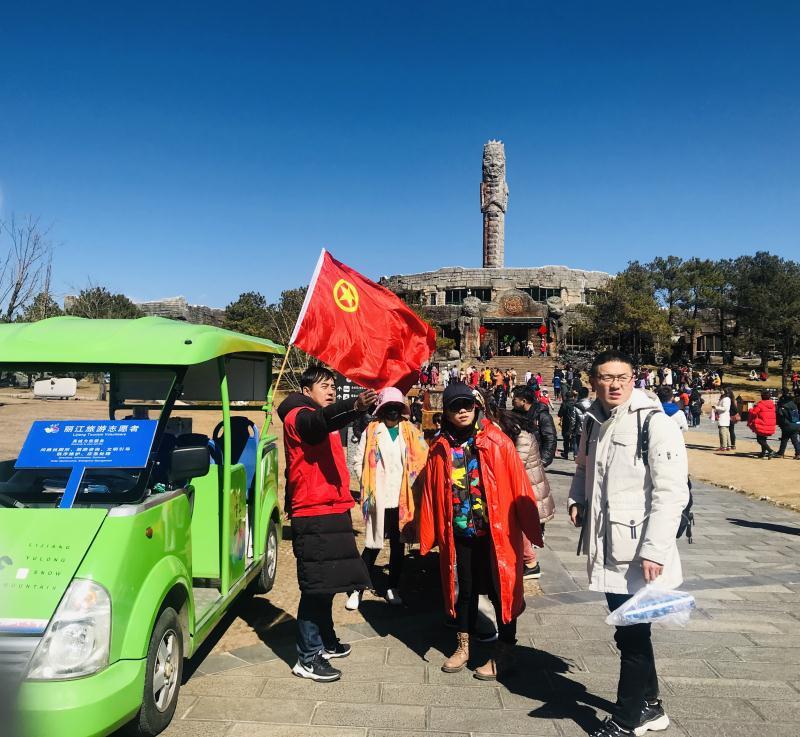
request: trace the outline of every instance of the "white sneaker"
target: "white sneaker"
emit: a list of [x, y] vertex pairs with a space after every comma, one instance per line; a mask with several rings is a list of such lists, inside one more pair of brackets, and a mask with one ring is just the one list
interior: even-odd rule
[[400, 596], [397, 589], [389, 588], [391, 589], [387, 589], [385, 598], [386, 598], [387, 603], [398, 606], [403, 604], [402, 598]]
[[358, 591], [354, 591], [349, 594], [345, 604], [345, 608], [350, 611], [354, 611], [358, 609], [361, 600], [362, 592]]

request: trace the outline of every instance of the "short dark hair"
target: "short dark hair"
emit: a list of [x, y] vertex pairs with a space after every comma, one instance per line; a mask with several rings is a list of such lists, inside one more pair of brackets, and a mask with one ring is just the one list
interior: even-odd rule
[[773, 397], [772, 396], [769, 390], [762, 390], [761, 393], [761, 399], [764, 400], [770, 399]]
[[658, 388], [656, 392], [658, 398], [662, 403], [666, 403], [672, 401], [673, 397], [673, 393], [671, 387], [666, 385]]
[[591, 377], [596, 377], [598, 367], [606, 363], [616, 361], [625, 363], [629, 365], [633, 373], [634, 369], [634, 363], [632, 357], [628, 354], [622, 351], [611, 349], [599, 353], [592, 362], [589, 373]]
[[589, 388], [587, 387], [581, 386], [578, 391], [578, 399], [581, 399], [588, 398], [589, 394]]
[[329, 369], [320, 364], [310, 365], [302, 372], [300, 379], [300, 388], [310, 388], [315, 384], [324, 380], [328, 380], [335, 381], [335, 374]]
[[534, 390], [531, 386], [525, 385], [515, 387], [512, 393], [514, 398], [518, 398], [531, 404], [536, 404], [536, 395]]
[[442, 413], [440, 412], [435, 412], [432, 416], [432, 422], [435, 424], [442, 424]]

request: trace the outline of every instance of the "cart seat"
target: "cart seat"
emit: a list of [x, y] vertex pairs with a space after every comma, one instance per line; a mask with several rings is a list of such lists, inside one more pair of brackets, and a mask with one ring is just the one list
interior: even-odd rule
[[[231, 464], [243, 464], [245, 469], [248, 495], [255, 477], [259, 436], [258, 427], [248, 418], [234, 415], [231, 419]], [[213, 440], [221, 456], [224, 448], [224, 432], [223, 425], [221, 421], [216, 427], [213, 434]]]

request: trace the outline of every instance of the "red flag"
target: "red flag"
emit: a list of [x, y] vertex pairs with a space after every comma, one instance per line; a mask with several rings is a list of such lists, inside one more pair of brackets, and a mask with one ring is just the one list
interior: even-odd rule
[[405, 393], [416, 382], [421, 365], [429, 359], [435, 349], [435, 333], [432, 327], [415, 314], [400, 298], [386, 288], [376, 284], [334, 258], [323, 248], [290, 342], [362, 386], [378, 390], [390, 386], [395, 386]]

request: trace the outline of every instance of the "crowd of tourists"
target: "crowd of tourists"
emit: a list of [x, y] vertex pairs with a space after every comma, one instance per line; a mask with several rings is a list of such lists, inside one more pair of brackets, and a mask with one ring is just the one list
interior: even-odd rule
[[[409, 404], [399, 389], [368, 390], [352, 398], [336, 401], [333, 374], [322, 366], [312, 366], [301, 375], [301, 391], [290, 394], [279, 407], [286, 455], [286, 511], [290, 519], [300, 595], [297, 617], [297, 661], [291, 672], [314, 681], [336, 681], [342, 674], [331, 662], [349, 655], [352, 647], [336, 637], [332, 611], [335, 594], [345, 593], [347, 609], [358, 609], [364, 590], [379, 590], [374, 563], [387, 540], [389, 549], [388, 580], [381, 593], [390, 606], [402, 606], [400, 585], [407, 544], [418, 542], [421, 556], [437, 549], [445, 618], [456, 630], [453, 647], [440, 666], [446, 674], [466, 668], [477, 629], [479, 595], [486, 594], [495, 611], [496, 631], [490, 655], [474, 670], [474, 678], [491, 681], [513, 667], [517, 619], [524, 609], [523, 580], [543, 575], [536, 551], [543, 546], [545, 526], [557, 514], [546, 472], [558, 452], [558, 436], [543, 376], [529, 373], [519, 381], [514, 371], [472, 366], [461, 369], [429, 364], [420, 383], [442, 386], [442, 411], [431, 418], [436, 428], [422, 432], [420, 399]], [[686, 452], [680, 430], [660, 401], [637, 386], [638, 374], [630, 357], [614, 350], [596, 356], [588, 375], [597, 398], [592, 402], [579, 370], [569, 366], [557, 368], [551, 381], [554, 394], [561, 402], [558, 412], [564, 459], [573, 456], [577, 462], [567, 510], [572, 523], [581, 529], [579, 546], [586, 558], [590, 589], [605, 592], [609, 608], [616, 609], [646, 583], [657, 578], [670, 588], [682, 582], [675, 533], [688, 496]], [[598, 737], [617, 737], [665, 728], [669, 722], [661, 704], [648, 624], [617, 628], [616, 642], [620, 652], [620, 677], [617, 704], [608, 720], [594, 733]], [[625, 452], [642, 417], [654, 412], [649, 429], [649, 464]], [[350, 470], [360, 486], [359, 502], [366, 529], [359, 552], [351, 519]], [[357, 446], [349, 469], [339, 431], [352, 423], [359, 428]], [[616, 509], [635, 534], [607, 535], [606, 528]]]

